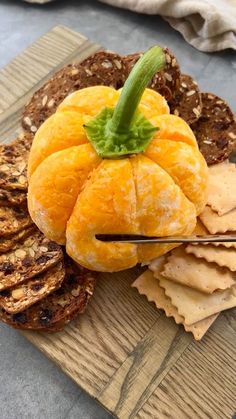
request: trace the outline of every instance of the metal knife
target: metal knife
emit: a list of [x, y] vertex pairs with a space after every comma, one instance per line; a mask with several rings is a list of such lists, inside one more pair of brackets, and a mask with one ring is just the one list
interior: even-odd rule
[[139, 235], [114, 234], [97, 234], [95, 239], [105, 242], [132, 243], [130, 244], [152, 244], [157, 243], [155, 244], [172, 243], [210, 243], [217, 242], [221, 243], [228, 242], [236, 242], [236, 235], [208, 235], [200, 236], [196, 235], [190, 236], [175, 236], [155, 237], [151, 237]]

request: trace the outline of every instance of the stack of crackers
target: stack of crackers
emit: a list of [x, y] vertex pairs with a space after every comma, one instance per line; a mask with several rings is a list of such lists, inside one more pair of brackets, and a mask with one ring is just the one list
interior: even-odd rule
[[[152, 261], [149, 265], [149, 269], [145, 272], [134, 282], [133, 286], [137, 288], [140, 293], [145, 295], [149, 301], [153, 301], [159, 309], [163, 309], [168, 317], [173, 317], [176, 322], [182, 324], [186, 331], [192, 332], [196, 340], [200, 340], [222, 310], [236, 307], [236, 243], [227, 242], [223, 243], [217, 243], [191, 244], [180, 246], [165, 256]], [[225, 162], [209, 167], [210, 176], [209, 191], [207, 205], [200, 217], [195, 233], [199, 235], [223, 233], [227, 235], [236, 231], [236, 168], [233, 163]]]
[[79, 313], [83, 312], [94, 290], [95, 284], [95, 274], [76, 265], [69, 257], [65, 256], [62, 247], [47, 239], [32, 222], [27, 209], [27, 178], [26, 174], [28, 154], [32, 141], [32, 135], [26, 133], [8, 145], [1, 145], [0, 150], [0, 320], [17, 328], [26, 329], [46, 330], [50, 332], [58, 331]]

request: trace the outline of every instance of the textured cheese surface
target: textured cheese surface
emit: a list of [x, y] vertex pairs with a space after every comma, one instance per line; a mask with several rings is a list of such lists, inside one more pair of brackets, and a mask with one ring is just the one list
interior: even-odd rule
[[121, 92], [105, 86], [96, 86], [75, 92], [66, 98], [55, 114], [46, 120], [36, 134], [30, 154], [29, 167], [29, 183], [28, 206], [32, 218], [39, 228], [49, 238], [66, 245], [67, 252], [72, 258], [85, 267], [100, 271], [117, 271], [135, 266], [138, 262], [146, 263], [170, 250], [175, 245], [138, 245], [100, 242], [95, 238], [95, 234], [122, 234], [167, 235], [191, 234], [196, 224], [196, 217], [205, 206], [208, 177], [208, 171], [205, 161], [198, 149], [195, 137], [188, 125], [181, 118], [169, 114], [169, 109], [164, 97], [149, 89], [145, 90], [138, 109], [159, 129], [144, 154], [137, 155], [117, 160], [101, 160], [88, 142], [83, 126], [85, 122], [98, 113], [105, 107], [114, 107]]

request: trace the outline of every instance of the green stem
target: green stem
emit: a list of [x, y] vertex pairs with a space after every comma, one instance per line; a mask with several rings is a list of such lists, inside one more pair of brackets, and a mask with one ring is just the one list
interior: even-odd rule
[[105, 158], [119, 158], [126, 155], [135, 154], [144, 152], [158, 128], [153, 126], [143, 114], [137, 110], [140, 100], [145, 89], [156, 72], [161, 70], [165, 64], [165, 56], [162, 50], [159, 46], [154, 46], [143, 55], [135, 65], [130, 74], [123, 88], [118, 102], [115, 109], [107, 108], [102, 109], [101, 112], [88, 122], [84, 127], [88, 138], [94, 147], [99, 156]]
[[157, 71], [159, 71], [165, 66], [165, 56], [162, 49], [158, 46], [154, 46], [147, 51], [138, 61], [133, 68], [123, 87], [119, 100], [114, 110], [113, 116], [108, 127], [113, 133], [120, 134], [128, 131], [132, 122], [135, 113], [144, 91]]

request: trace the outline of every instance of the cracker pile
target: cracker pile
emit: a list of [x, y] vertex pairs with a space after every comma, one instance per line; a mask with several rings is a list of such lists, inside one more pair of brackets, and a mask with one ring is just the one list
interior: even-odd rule
[[[201, 339], [221, 311], [236, 307], [236, 243], [217, 243], [191, 244], [180, 246], [165, 256], [152, 261], [148, 270], [141, 275], [132, 285], [138, 289], [140, 294], [144, 294], [148, 300], [154, 302], [158, 309], [164, 310], [167, 317], [173, 317], [177, 324], [183, 324], [186, 331], [192, 332], [196, 340]], [[210, 167], [210, 182], [207, 206], [201, 215], [195, 233], [201, 235], [220, 233], [230, 234], [236, 230], [236, 181], [236, 166], [231, 163], [225, 162]]]
[[62, 247], [47, 239], [37, 228], [33, 223], [27, 211], [27, 178], [26, 174], [28, 154], [32, 141], [32, 134], [25, 133], [10, 144], [0, 146], [0, 320], [16, 328], [25, 329], [44, 330], [50, 332], [55, 332], [60, 330], [79, 313], [84, 311], [93, 293], [96, 281], [95, 274], [77, 265], [68, 257], [64, 253]]
[[[177, 59], [169, 49], [163, 48], [167, 62], [165, 68], [154, 76], [149, 87], [157, 91], [165, 97], [172, 113], [181, 117], [191, 126], [196, 136], [201, 151], [209, 166], [226, 160], [236, 148], [236, 125], [232, 111], [224, 100], [211, 93], [201, 93], [196, 81], [190, 75], [182, 74]], [[111, 52], [101, 51], [86, 59], [81, 63], [76, 63], [65, 66], [54, 75], [46, 84], [36, 91], [24, 111], [22, 121], [23, 128], [30, 133], [35, 133], [45, 119], [55, 112], [58, 106], [66, 96], [78, 89], [96, 85], [110, 86], [118, 89], [122, 87], [132, 68], [142, 54], [138, 53], [122, 56]]]

